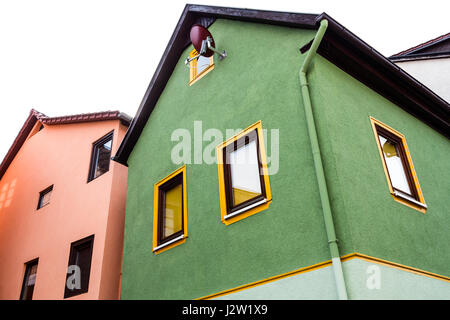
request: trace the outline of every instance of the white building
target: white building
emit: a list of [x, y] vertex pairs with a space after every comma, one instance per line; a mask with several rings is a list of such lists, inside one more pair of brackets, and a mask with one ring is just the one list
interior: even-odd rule
[[389, 59], [418, 80], [445, 100], [450, 102], [450, 32], [439, 37], [391, 56]]

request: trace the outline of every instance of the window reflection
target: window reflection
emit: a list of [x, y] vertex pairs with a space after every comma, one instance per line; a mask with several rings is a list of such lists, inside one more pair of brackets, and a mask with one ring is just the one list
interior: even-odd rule
[[49, 204], [53, 188], [53, 185], [40, 192], [38, 205], [37, 209], [39, 209]]
[[36, 279], [37, 269], [38, 263], [39, 262], [35, 261], [27, 264], [26, 267], [25, 275], [21, 296], [21, 300], [32, 300], [35, 285]]
[[197, 60], [197, 72], [196, 70], [197, 75], [198, 75], [207, 68], [209, 67], [210, 63], [210, 58], [208, 57], [200, 56]]
[[260, 180], [260, 176], [256, 140], [254, 140], [249, 143], [230, 153], [230, 157], [229, 159], [231, 171], [231, 182], [233, 194], [233, 205], [235, 206], [256, 197], [257, 196], [262, 194]]
[[97, 160], [96, 170], [95, 177], [97, 177], [106, 172], [109, 170], [109, 165], [111, 154], [111, 150], [112, 140], [109, 140], [109, 141], [98, 147]]
[[379, 134], [379, 140], [381, 144], [384, 158], [389, 174], [392, 186], [400, 191], [409, 195], [412, 195], [411, 191], [401, 157], [399, 151], [397, 143], [389, 140]]
[[112, 146], [113, 133], [110, 133], [103, 138], [97, 142], [93, 143], [93, 149], [91, 163], [88, 182], [96, 178], [109, 171], [110, 162]]
[[165, 197], [164, 220], [163, 239], [182, 230], [182, 184], [179, 184], [171, 189], [165, 192]]

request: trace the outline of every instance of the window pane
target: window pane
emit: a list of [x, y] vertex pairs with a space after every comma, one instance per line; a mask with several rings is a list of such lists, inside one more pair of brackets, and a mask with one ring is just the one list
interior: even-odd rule
[[[64, 298], [65, 298], [88, 292], [92, 257], [93, 243], [93, 236], [90, 237], [71, 244], [70, 252]], [[73, 268], [73, 266], [77, 266], [79, 268]]]
[[80, 270], [81, 290], [86, 292], [88, 291], [89, 281], [90, 270], [91, 256], [92, 255], [91, 248], [91, 244], [90, 242], [86, 244], [77, 248], [76, 259], [76, 265], [79, 266]]
[[37, 262], [35, 262], [31, 264], [27, 264], [25, 274], [24, 285], [22, 291], [21, 299], [24, 300], [31, 300], [33, 295], [36, 280], [37, 266]]
[[208, 67], [209, 67], [210, 63], [210, 58], [208, 57], [200, 56], [197, 60], [197, 75], [199, 74]]
[[53, 186], [51, 186], [45, 190], [40, 192], [39, 200], [37, 209], [39, 209], [46, 205], [50, 203], [50, 199], [52, 192]]
[[50, 191], [46, 193], [42, 196], [41, 206], [48, 204], [50, 201], [50, 199], [51, 191]]
[[382, 147], [384, 157], [391, 181], [393, 187], [411, 195], [411, 191], [408, 182], [404, 167], [399, 153], [397, 144], [394, 142], [388, 140], [382, 136], [379, 135], [379, 139]]
[[165, 192], [165, 197], [164, 220], [163, 238], [167, 237], [182, 230], [182, 184], [179, 184], [171, 189]]
[[109, 165], [110, 161], [111, 153], [112, 140], [110, 140], [105, 143], [98, 146], [97, 145], [96, 157], [97, 155], [96, 164], [96, 170], [94, 178], [95, 178], [101, 175], [109, 170]]
[[30, 272], [30, 276], [29, 274], [27, 285], [30, 286], [34, 286], [36, 279], [37, 266], [36, 264], [32, 266]]
[[257, 196], [262, 194], [260, 180], [257, 147], [257, 141], [254, 140], [230, 153], [229, 159], [231, 171], [231, 183], [233, 195], [233, 205], [235, 206], [256, 197]]

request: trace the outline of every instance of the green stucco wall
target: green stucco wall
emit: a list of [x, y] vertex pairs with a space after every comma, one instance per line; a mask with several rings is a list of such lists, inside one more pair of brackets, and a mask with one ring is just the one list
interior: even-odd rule
[[[227, 50], [228, 56], [224, 61], [215, 60], [215, 69], [192, 86], [188, 87], [189, 69], [183, 64], [192, 47], [185, 50], [146, 125], [128, 161], [129, 166], [121, 299], [194, 299], [281, 274], [330, 259], [302, 102], [298, 74], [305, 55], [300, 54], [298, 49], [314, 37], [314, 31], [218, 19], [209, 29], [214, 36], [217, 48]], [[317, 55], [313, 63], [309, 77], [312, 99], [341, 254], [358, 252], [448, 276], [449, 250], [448, 228], [449, 222], [449, 142], [441, 135]], [[245, 128], [262, 119], [263, 129], [279, 129], [279, 172], [269, 177], [273, 201], [268, 209], [226, 227], [220, 220], [219, 191], [216, 164], [187, 164], [187, 200], [188, 238], [185, 243], [157, 255], [152, 253], [153, 199], [153, 185], [182, 165], [171, 162], [171, 151], [177, 142], [170, 142], [173, 131], [179, 128], [189, 129], [193, 138], [194, 121], [202, 121], [203, 132], [212, 127], [220, 130]], [[405, 134], [422, 190], [430, 210], [424, 214], [395, 202], [390, 195], [368, 116], [374, 117]], [[266, 150], [270, 157], [271, 141], [269, 133]], [[192, 140], [192, 163], [195, 156]]]
[[[299, 52], [299, 47], [313, 38], [314, 31], [224, 20], [217, 20], [210, 28], [218, 48], [227, 50], [228, 56], [223, 62], [216, 58], [214, 70], [192, 86], [188, 87], [189, 71], [183, 63], [192, 47], [186, 49], [173, 73], [128, 161], [129, 170], [122, 289], [122, 299], [186, 299], [196, 298], [283, 273], [329, 259], [329, 254], [315, 178], [298, 82], [298, 71], [304, 58]], [[171, 149], [176, 144], [170, 141], [171, 133], [178, 128], [190, 129], [192, 137], [195, 120], [201, 120], [203, 129], [216, 128], [225, 134], [226, 129], [243, 129], [262, 119], [263, 129], [279, 129], [280, 167], [278, 173], [270, 177], [273, 201], [269, 209], [226, 227], [220, 220], [219, 194], [217, 164], [187, 164], [188, 239], [185, 243], [158, 255], [152, 254], [153, 184], [181, 166], [171, 163]], [[267, 148], [269, 155], [271, 147], [269, 134]]]
[[[310, 74], [311, 93], [321, 147], [324, 157], [325, 169], [338, 231], [338, 238], [346, 240], [341, 242], [342, 254], [357, 252], [443, 275], [450, 276], [450, 147], [450, 141], [427, 125], [356, 80], [320, 56], [317, 56]], [[405, 135], [414, 166], [428, 209], [425, 214], [397, 202], [391, 197], [369, 118], [371, 116]]]

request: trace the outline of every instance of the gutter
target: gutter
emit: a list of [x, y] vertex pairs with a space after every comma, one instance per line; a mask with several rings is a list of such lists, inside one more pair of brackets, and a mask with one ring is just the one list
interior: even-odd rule
[[407, 61], [426, 60], [437, 59], [446, 58], [450, 58], [450, 52], [436, 52], [438, 53], [433, 53], [413, 54], [401, 56], [393, 56], [388, 58], [390, 61], [395, 63], [400, 62]]
[[338, 296], [339, 300], [348, 300], [347, 291], [342, 268], [335, 230], [327, 188], [320, 150], [312, 108], [307, 79], [307, 72], [312, 60], [314, 57], [328, 26], [328, 21], [324, 19], [320, 21], [320, 26], [300, 70], [299, 75], [305, 112], [308, 130], [312, 151], [317, 181], [318, 183], [321, 203], [329, 246], [335, 278]]

